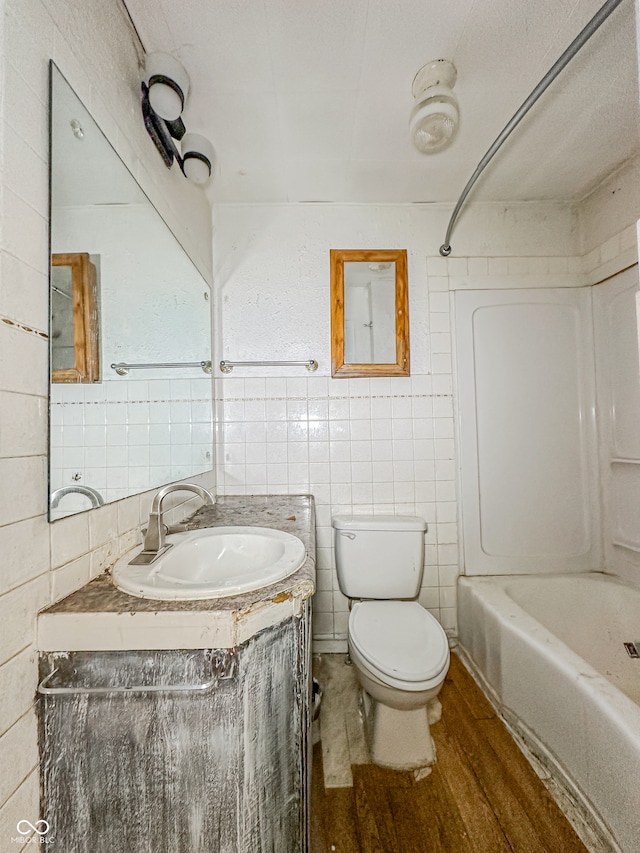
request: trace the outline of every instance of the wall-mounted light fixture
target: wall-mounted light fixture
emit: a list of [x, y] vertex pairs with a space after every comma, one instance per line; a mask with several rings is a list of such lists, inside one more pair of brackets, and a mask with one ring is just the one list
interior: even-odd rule
[[[215, 163], [215, 151], [210, 142], [201, 135], [187, 132], [181, 117], [190, 88], [189, 76], [180, 62], [168, 54], [157, 52], [147, 55], [145, 62], [145, 78], [142, 83], [142, 111], [146, 129], [168, 168], [176, 161], [186, 178], [199, 185], [205, 184], [213, 174]], [[175, 145], [180, 142], [180, 149]]]
[[435, 153], [447, 147], [453, 140], [458, 126], [459, 114], [457, 100], [452, 91], [457, 78], [457, 70], [451, 61], [441, 59], [427, 63], [416, 74], [412, 86], [415, 103], [410, 119], [410, 133], [413, 144], [423, 154]]

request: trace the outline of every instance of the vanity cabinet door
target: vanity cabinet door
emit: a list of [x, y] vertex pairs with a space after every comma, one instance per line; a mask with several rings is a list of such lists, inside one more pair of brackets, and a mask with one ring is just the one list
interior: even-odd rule
[[[42, 679], [58, 667], [39, 703], [42, 809], [58, 848], [66, 853], [117, 853], [121, 851], [188, 853], [307, 853], [309, 694], [310, 668], [307, 618], [291, 618], [254, 636], [237, 650], [75, 652], [54, 654], [41, 658]], [[190, 690], [136, 690], [139, 686], [182, 685]], [[137, 691], [98, 692], [107, 686], [132, 687]], [[210, 682], [212, 686], [202, 691], [197, 685]]]
[[239, 657], [240, 691], [244, 724], [241, 754], [242, 775], [241, 844], [239, 848], [244, 853], [260, 853], [270, 851], [304, 853], [308, 848], [308, 777], [310, 769], [308, 750], [310, 731], [310, 687], [309, 622], [307, 618], [289, 620], [273, 629], [263, 631], [244, 647]]

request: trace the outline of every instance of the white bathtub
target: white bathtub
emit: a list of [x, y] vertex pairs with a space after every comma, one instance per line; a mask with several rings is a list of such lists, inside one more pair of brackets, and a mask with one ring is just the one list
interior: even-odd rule
[[461, 577], [459, 581], [459, 631], [461, 647], [488, 686], [507, 721], [525, 737], [533, 751], [551, 761], [577, 795], [581, 797], [620, 851], [634, 853], [640, 852], [640, 659], [630, 659], [622, 643], [640, 641], [640, 591], [608, 575], [597, 573], [516, 576]]

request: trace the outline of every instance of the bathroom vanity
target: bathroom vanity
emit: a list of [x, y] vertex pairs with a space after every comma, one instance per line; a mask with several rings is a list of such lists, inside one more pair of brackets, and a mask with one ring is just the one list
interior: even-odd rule
[[220, 497], [214, 507], [201, 509], [185, 524], [186, 529], [236, 525], [270, 527], [297, 535], [306, 546], [306, 561], [293, 575], [271, 586], [231, 598], [174, 602], [137, 598], [117, 590], [106, 574], [39, 615], [38, 627], [41, 681], [39, 703], [42, 811], [64, 853], [129, 850], [216, 853], [308, 850], [308, 798], [310, 702], [310, 599], [315, 587], [315, 528], [313, 498], [309, 496]]

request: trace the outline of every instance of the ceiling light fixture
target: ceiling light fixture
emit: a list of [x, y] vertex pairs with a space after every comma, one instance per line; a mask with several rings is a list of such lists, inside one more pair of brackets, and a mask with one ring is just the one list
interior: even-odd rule
[[[142, 109], [145, 127], [167, 167], [171, 168], [175, 159], [186, 178], [197, 185], [204, 185], [212, 175], [215, 162], [215, 152], [210, 142], [203, 136], [188, 132], [181, 117], [190, 88], [189, 78], [184, 68], [178, 60], [166, 53], [156, 52], [147, 55], [145, 63], [145, 78], [142, 83]], [[181, 142], [181, 150], [177, 149], [175, 141]]]
[[182, 172], [192, 183], [203, 184], [207, 182], [212, 174], [215, 163], [215, 151], [210, 142], [204, 137], [195, 133], [186, 133], [181, 141], [182, 159]]
[[412, 92], [415, 99], [415, 105], [412, 111], [409, 125], [412, 142], [419, 152], [426, 154], [435, 153], [444, 149], [453, 141], [459, 121], [459, 113], [457, 100], [452, 91], [457, 78], [457, 70], [451, 61], [441, 59], [427, 63], [417, 72], [412, 85]]
[[147, 55], [145, 61], [145, 72], [150, 104], [158, 116], [167, 121], [174, 121], [179, 119], [184, 108], [189, 91], [190, 85], [188, 74], [180, 62], [169, 54], [158, 52], [154, 52]]

